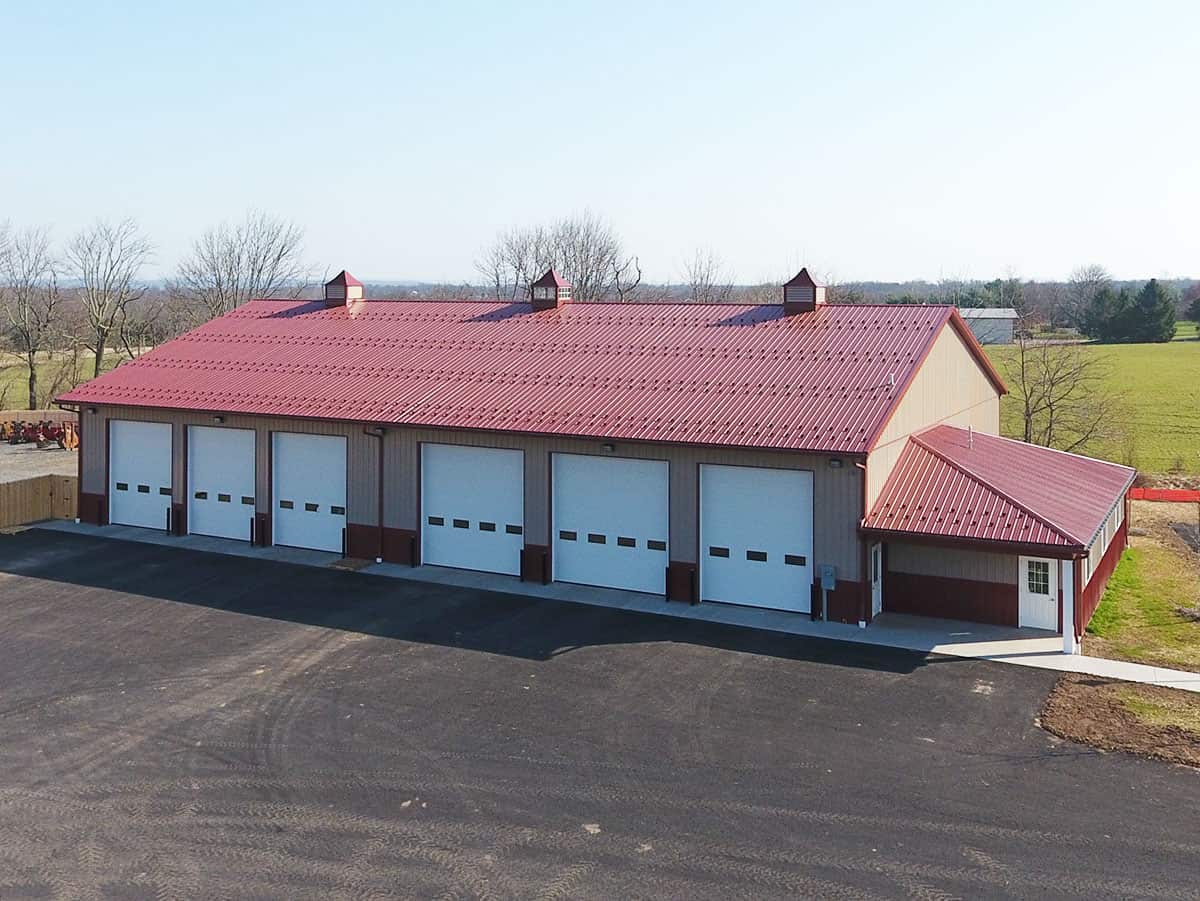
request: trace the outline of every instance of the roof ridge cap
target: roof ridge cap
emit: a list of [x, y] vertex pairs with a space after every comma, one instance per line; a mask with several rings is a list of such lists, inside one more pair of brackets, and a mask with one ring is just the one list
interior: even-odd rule
[[[1082, 540], [998, 487], [968, 467], [949, 457], [921, 439], [920, 434], [913, 434], [908, 437], [925, 450], [972, 480], [996, 494], [1061, 536], [1070, 540], [1082, 547], [1086, 546]], [[954, 428], [945, 424], [939, 424], [925, 431], [943, 426]]]
[[[987, 433], [976, 433], [984, 435], [986, 439], [996, 440], [1013, 444], [1036, 447], [1040, 450], [1050, 452], [1055, 454], [1128, 471], [1136, 475], [1137, 469], [1107, 460], [1091, 457], [1073, 452], [1051, 447], [1040, 445], [1001, 435], [994, 435]], [[949, 426], [962, 431], [961, 427]]]

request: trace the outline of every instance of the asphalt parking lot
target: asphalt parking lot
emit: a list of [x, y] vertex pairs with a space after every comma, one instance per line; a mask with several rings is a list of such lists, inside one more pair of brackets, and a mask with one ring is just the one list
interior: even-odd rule
[[1044, 671], [779, 635], [683, 620], [30, 529], [0, 539], [0, 898], [431, 898], [1195, 898], [1200, 880], [1200, 773], [1059, 742], [1034, 721], [1055, 676]]

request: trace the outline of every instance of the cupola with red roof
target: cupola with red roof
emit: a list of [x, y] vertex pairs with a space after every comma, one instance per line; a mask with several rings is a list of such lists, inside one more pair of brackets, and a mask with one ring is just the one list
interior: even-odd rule
[[324, 285], [324, 298], [326, 307], [343, 306], [349, 301], [360, 300], [364, 297], [364, 284], [346, 271], [342, 270]]
[[531, 284], [531, 303], [535, 311], [555, 308], [561, 303], [569, 302], [571, 298], [571, 285], [551, 268], [541, 277]]
[[793, 278], [783, 285], [783, 310], [786, 315], [813, 311], [818, 304], [826, 303], [825, 287], [814, 280], [805, 266]]

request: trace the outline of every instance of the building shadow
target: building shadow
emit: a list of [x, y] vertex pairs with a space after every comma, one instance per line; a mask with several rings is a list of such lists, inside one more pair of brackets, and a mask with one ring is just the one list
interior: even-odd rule
[[795, 635], [663, 615], [392, 578], [377, 575], [106, 538], [32, 529], [0, 537], [0, 573], [226, 611], [231, 613], [359, 633], [389, 639], [478, 651], [541, 662], [583, 647], [670, 642], [837, 667], [851, 667], [905, 675], [932, 663], [952, 660], [913, 651]]

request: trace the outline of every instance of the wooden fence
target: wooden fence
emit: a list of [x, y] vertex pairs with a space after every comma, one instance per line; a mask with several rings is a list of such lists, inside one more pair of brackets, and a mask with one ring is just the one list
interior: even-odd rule
[[45, 475], [17, 481], [0, 483], [0, 528], [15, 526], [50, 519], [75, 519], [77, 515], [77, 476]]

